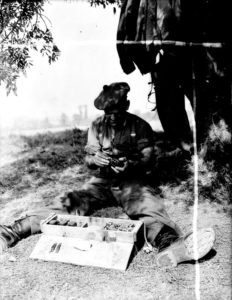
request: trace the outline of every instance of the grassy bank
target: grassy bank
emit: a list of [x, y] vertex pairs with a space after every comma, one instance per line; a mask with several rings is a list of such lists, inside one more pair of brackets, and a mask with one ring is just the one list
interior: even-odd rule
[[[111, 270], [40, 261], [34, 261], [28, 258], [40, 236], [36, 235], [24, 240], [9, 250], [9, 255], [14, 257], [14, 261], [7, 258], [1, 262], [0, 282], [1, 282], [0, 294], [3, 299], [92, 299], [118, 299], [122, 300], [159, 299], [195, 299], [195, 265], [191, 263], [181, 265], [177, 268], [172, 270], [163, 270], [158, 268], [155, 263], [156, 250], [150, 254], [140, 251], [134, 258], [128, 269], [125, 273]], [[12, 145], [14, 160], [0, 168], [0, 223], [10, 223], [21, 214], [29, 210], [45, 208], [59, 205], [61, 196], [68, 191], [80, 188], [85, 180], [90, 176], [83, 163], [84, 153], [83, 148], [86, 142], [86, 131], [74, 130], [60, 132], [18, 137], [12, 135], [9, 141]], [[214, 227], [217, 237], [217, 241], [213, 250], [200, 264], [200, 292], [203, 299], [230, 299], [231, 293], [231, 218], [229, 214], [231, 177], [230, 176], [230, 136], [225, 134], [217, 140], [213, 134], [207, 143], [211, 150], [201, 154], [199, 162], [199, 181], [200, 203], [198, 209], [198, 227]], [[154, 133], [156, 159], [153, 163], [153, 183], [157, 190], [162, 196], [172, 220], [177, 223], [184, 233], [192, 229], [193, 202], [193, 163], [171, 145], [162, 133]], [[117, 217], [122, 213], [121, 209], [114, 207], [95, 212], [95, 216]]]
[[[25, 195], [32, 187], [36, 188], [45, 184], [56, 181], [60, 174], [66, 170], [77, 167], [79, 175], [86, 173], [86, 168], [84, 165], [84, 148], [87, 138], [87, 131], [82, 131], [78, 129], [74, 129], [53, 133], [38, 134], [33, 136], [11, 136], [11, 142], [13, 146], [20, 145], [17, 155], [18, 159], [11, 163], [1, 169], [0, 178], [0, 194], [7, 192], [14, 196]], [[230, 208], [232, 201], [232, 150], [231, 135], [222, 121], [219, 125], [212, 128], [208, 140], [198, 156], [198, 185], [200, 202], [206, 200], [222, 204], [225, 208]], [[158, 133], [154, 133], [154, 139], [155, 159], [152, 166], [154, 187], [163, 192], [164, 196], [179, 199], [185, 199], [186, 205], [192, 205], [193, 201], [194, 173], [194, 160], [175, 149], [171, 143], [167, 141], [163, 132]]]

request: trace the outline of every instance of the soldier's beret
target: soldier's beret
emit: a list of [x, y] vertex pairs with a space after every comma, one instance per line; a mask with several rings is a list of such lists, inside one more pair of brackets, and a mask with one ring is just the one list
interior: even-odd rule
[[129, 85], [125, 82], [117, 82], [109, 85], [105, 85], [104, 84], [103, 89], [99, 95], [94, 101], [94, 105], [97, 109], [102, 110], [103, 110], [120, 107], [123, 103], [127, 101], [127, 94], [130, 90], [130, 89]]

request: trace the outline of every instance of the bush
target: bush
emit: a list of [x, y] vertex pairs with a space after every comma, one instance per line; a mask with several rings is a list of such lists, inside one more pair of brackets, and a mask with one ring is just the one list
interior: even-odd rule
[[77, 165], [83, 164], [84, 152], [84, 147], [86, 143], [86, 131], [82, 131], [77, 129], [54, 133], [38, 134], [34, 136], [26, 136], [22, 137], [24, 144], [25, 152], [21, 159], [17, 160], [5, 168], [1, 170], [0, 177], [0, 194], [12, 189], [15, 191], [18, 197], [20, 192], [25, 192], [30, 187], [45, 184], [50, 181], [56, 180], [56, 175], [58, 174], [67, 168]]
[[70, 166], [77, 164], [82, 164], [85, 153], [84, 152], [84, 148], [86, 141], [87, 136], [86, 131], [82, 131], [78, 129], [73, 129], [54, 133], [38, 134], [34, 136], [24, 136], [22, 137], [27, 147], [30, 151], [34, 149], [33, 154], [28, 160], [29, 165], [31, 164], [38, 163], [51, 169], [60, 170], [64, 169]]
[[[198, 162], [198, 186], [199, 194], [200, 198], [204, 199], [206, 198], [212, 201], [226, 205], [232, 203], [232, 140], [231, 133], [223, 120], [221, 120], [217, 125], [213, 125], [210, 129], [208, 137], [204, 146], [204, 151], [202, 151], [199, 157]], [[189, 164], [189, 170], [192, 175], [183, 185], [183, 189], [193, 190], [194, 182], [194, 166], [193, 161]]]
[[77, 146], [81, 146], [85, 144], [86, 142], [87, 132], [75, 128], [75, 129], [58, 132], [52, 133], [54, 132], [50, 132], [43, 134], [39, 134], [32, 136], [22, 136], [23, 141], [24, 141], [29, 149], [33, 149], [39, 147], [45, 148], [50, 145], [68, 145], [73, 147]]

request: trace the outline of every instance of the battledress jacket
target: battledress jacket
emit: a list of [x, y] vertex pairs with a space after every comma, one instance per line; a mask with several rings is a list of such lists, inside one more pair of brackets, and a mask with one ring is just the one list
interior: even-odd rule
[[[106, 152], [111, 152], [111, 155], [115, 157], [126, 157], [133, 160], [139, 160], [139, 155], [143, 149], [149, 147], [153, 147], [154, 143], [153, 138], [153, 132], [151, 127], [146, 121], [135, 115], [130, 113], [126, 112], [126, 117], [122, 127], [113, 133], [111, 126], [107, 123], [107, 119], [104, 115], [99, 117], [94, 121], [92, 123], [88, 131], [88, 139], [87, 144], [85, 148], [86, 154], [93, 155], [99, 150]], [[133, 175], [137, 176], [143, 176], [147, 169], [133, 169], [131, 174], [130, 170], [127, 171], [130, 173], [124, 174], [127, 177]], [[111, 176], [113, 177], [117, 174], [109, 168], [99, 170], [100, 175], [107, 176]]]
[[[175, 51], [179, 51], [177, 46], [154, 46], [152, 41], [157, 40], [168, 40], [199, 43], [204, 42], [220, 42], [224, 45], [223, 49], [202, 49], [203, 54], [207, 62], [205, 67], [210, 74], [215, 73], [220, 76], [225, 76], [229, 71], [231, 74], [231, 58], [232, 22], [230, 6], [230, 1], [226, 0], [219, 1], [217, 0], [124, 0], [121, 10], [118, 27], [117, 36], [117, 49], [122, 69], [127, 74], [134, 72], [136, 65], [141, 73], [145, 74], [154, 70], [156, 63], [156, 56], [160, 49], [167, 51], [175, 56]], [[191, 56], [195, 50], [193, 50], [186, 49]], [[199, 52], [199, 46], [197, 51]]]

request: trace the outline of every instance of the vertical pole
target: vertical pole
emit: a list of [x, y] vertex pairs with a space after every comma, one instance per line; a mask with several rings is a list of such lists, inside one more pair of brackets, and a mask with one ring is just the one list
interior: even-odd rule
[[194, 58], [193, 51], [191, 51], [192, 55], [192, 89], [194, 118], [193, 127], [193, 132], [194, 160], [194, 199], [193, 220], [193, 233], [194, 253], [194, 257], [196, 261], [195, 268], [195, 290], [196, 300], [200, 300], [200, 267], [198, 261], [198, 245], [197, 234], [198, 212], [198, 159], [197, 142], [196, 115], [196, 109], [197, 105], [196, 96], [196, 80], [195, 73]]

